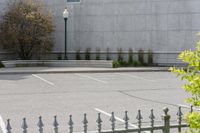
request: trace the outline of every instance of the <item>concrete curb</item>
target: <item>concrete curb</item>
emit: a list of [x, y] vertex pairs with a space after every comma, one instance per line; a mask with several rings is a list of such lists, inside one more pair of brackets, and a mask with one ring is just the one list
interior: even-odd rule
[[80, 68], [81, 69], [77, 68], [71, 69], [65, 68], [64, 70], [62, 69], [56, 68], [58, 69], [40, 70], [34, 70], [34, 68], [30, 68], [29, 70], [18, 69], [20, 70], [15, 69], [15, 70], [10, 69], [6, 69], [6, 68], [3, 70], [0, 69], [0, 75], [4, 75], [21, 74], [48, 74], [65, 73], [109, 73], [126, 72], [169, 72], [169, 67], [162, 67], [156, 68], [158, 67], [152, 68], [141, 68], [137, 67], [139, 68], [114, 68], [110, 69], [102, 68], [96, 69], [98, 68], [88, 68], [84, 69]]

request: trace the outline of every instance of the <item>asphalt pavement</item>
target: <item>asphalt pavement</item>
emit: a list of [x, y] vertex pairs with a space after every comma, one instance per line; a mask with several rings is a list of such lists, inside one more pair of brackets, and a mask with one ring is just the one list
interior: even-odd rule
[[[103, 124], [103, 129], [110, 129], [110, 114], [114, 111], [117, 118], [116, 124], [116, 128], [124, 128], [123, 121], [124, 113], [127, 109], [132, 126], [137, 126], [136, 116], [139, 109], [142, 111], [143, 121], [142, 125], [148, 125], [150, 121], [149, 118], [151, 108], [154, 109], [155, 119], [156, 124], [162, 124], [161, 116], [163, 113], [163, 107], [168, 107], [170, 110], [171, 120], [176, 123], [177, 119], [176, 114], [179, 106], [183, 106], [183, 114], [189, 111], [189, 105], [184, 102], [185, 97], [186, 98], [190, 96], [181, 89], [184, 82], [176, 78], [176, 76], [168, 72], [168, 68], [156, 71], [149, 68], [145, 71], [140, 68], [118, 68], [118, 72], [111, 69], [106, 69], [92, 68], [81, 68], [83, 69], [73, 68], [69, 69], [63, 68], [17, 68], [15, 69], [0, 69], [1, 72], [0, 77], [0, 117], [3, 121], [1, 125], [5, 125], [8, 118], [11, 119], [11, 124], [14, 132], [19, 133], [22, 131], [21, 126], [22, 120], [25, 116], [27, 118], [28, 128], [28, 132], [34, 132], [38, 130], [37, 124], [39, 116], [43, 116], [44, 128], [44, 132], [53, 132], [53, 121], [54, 115], [58, 115], [59, 129], [60, 132], [68, 132], [68, 128], [69, 115], [72, 115], [74, 123], [74, 131], [78, 132], [83, 131], [83, 124], [82, 122], [84, 113], [87, 113], [88, 125], [88, 129], [93, 131], [97, 129], [96, 119], [98, 113], [101, 113]], [[34, 71], [36, 73], [30, 73]]]

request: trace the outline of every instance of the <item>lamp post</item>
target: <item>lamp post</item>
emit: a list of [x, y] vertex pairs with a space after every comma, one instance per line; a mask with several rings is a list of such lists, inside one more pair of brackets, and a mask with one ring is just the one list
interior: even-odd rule
[[68, 11], [66, 7], [63, 13], [63, 17], [65, 22], [65, 48], [64, 59], [67, 60], [67, 21], [69, 16], [69, 12]]

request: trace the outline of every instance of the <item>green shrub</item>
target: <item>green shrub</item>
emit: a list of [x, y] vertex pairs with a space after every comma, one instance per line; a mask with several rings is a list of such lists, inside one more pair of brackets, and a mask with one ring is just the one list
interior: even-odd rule
[[124, 61], [113, 61], [113, 66], [114, 68], [121, 67], [131, 67], [144, 66], [138, 61], [128, 62]]
[[[182, 78], [182, 80], [184, 80], [188, 82], [182, 87], [184, 88], [186, 92], [190, 93], [191, 97], [186, 100], [187, 102], [192, 104], [193, 106], [200, 107], [200, 73], [199, 75], [200, 69], [200, 40], [197, 44], [196, 50], [194, 52], [190, 50], [186, 50], [182, 52], [179, 56], [179, 59], [188, 64], [188, 66], [186, 70], [183, 68], [170, 67], [171, 72], [175, 73], [176, 74]], [[200, 132], [200, 112], [192, 112], [187, 115], [187, 121], [190, 126], [191, 132], [198, 133]]]
[[85, 60], [90, 60], [91, 58], [91, 48], [87, 48], [85, 52]]
[[121, 66], [120, 65], [118, 61], [113, 61], [113, 68], [117, 68]]
[[[114, 61], [113, 63], [113, 67], [132, 67], [143, 66], [147, 66], [147, 63], [144, 62], [144, 52], [141, 48], [138, 52], [138, 61], [135, 61], [133, 58], [133, 51], [130, 47], [129, 49], [128, 56], [128, 61], [125, 61], [123, 57], [123, 52], [122, 48], [119, 48], [118, 51], [118, 57], [117, 61]], [[152, 51], [149, 50], [149, 61], [151, 62], [148, 62], [152, 64], [153, 59], [152, 58], [153, 58], [152, 55]], [[150, 59], [151, 58], [151, 61]]]
[[0, 68], [3, 68], [4, 66], [2, 62], [0, 60]]
[[144, 52], [141, 48], [138, 52], [138, 60], [143, 66], [144, 62]]
[[76, 51], [76, 60], [81, 60], [80, 49], [79, 49], [77, 50]]
[[119, 63], [121, 60], [123, 63], [124, 58], [123, 60], [123, 49], [122, 48], [118, 48], [118, 59]]
[[121, 67], [128, 67], [129, 65], [129, 63], [125, 61], [118, 61]]
[[153, 52], [150, 48], [148, 51], [148, 65], [152, 65], [153, 63]]
[[57, 60], [62, 60], [62, 54], [60, 52], [57, 56]]
[[130, 64], [133, 63], [133, 52], [132, 48], [129, 48], [128, 59], [128, 61]]
[[111, 60], [110, 55], [110, 48], [107, 48], [106, 53], [106, 60]]
[[133, 61], [133, 66], [142, 66], [140, 62], [138, 61]]
[[96, 60], [100, 60], [100, 48], [97, 48], [96, 51]]

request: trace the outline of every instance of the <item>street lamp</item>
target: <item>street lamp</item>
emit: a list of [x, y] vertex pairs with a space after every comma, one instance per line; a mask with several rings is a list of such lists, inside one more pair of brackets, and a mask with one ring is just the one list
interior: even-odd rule
[[65, 22], [65, 48], [64, 59], [67, 60], [67, 21], [69, 16], [69, 12], [68, 11], [66, 7], [63, 13], [63, 17]]

